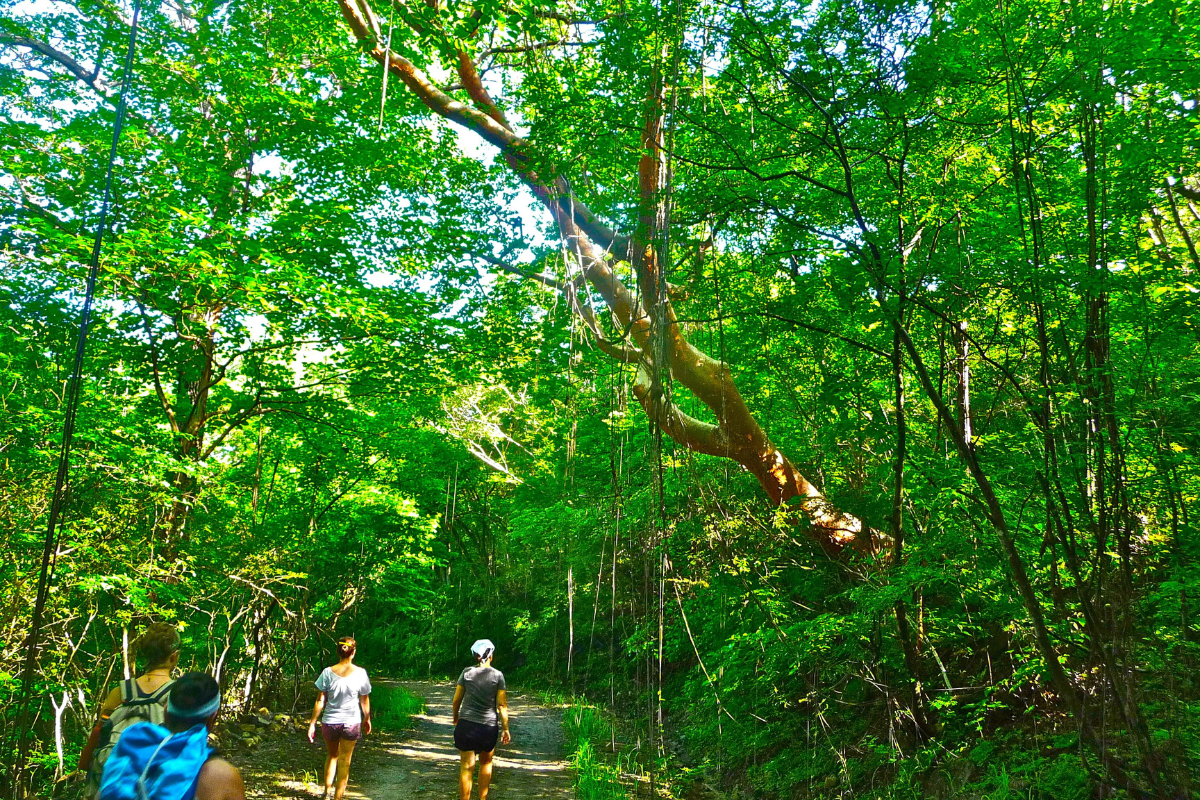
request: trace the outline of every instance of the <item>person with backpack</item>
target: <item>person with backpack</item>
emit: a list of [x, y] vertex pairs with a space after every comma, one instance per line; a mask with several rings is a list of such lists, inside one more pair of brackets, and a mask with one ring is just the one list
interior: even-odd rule
[[452, 705], [454, 729], [453, 736], [455, 746], [460, 752], [460, 769], [459, 778], [460, 800], [470, 800], [473, 774], [477, 760], [479, 765], [479, 800], [487, 800], [493, 773], [493, 754], [498, 741], [506, 746], [511, 743], [505, 678], [502, 672], [490, 665], [496, 648], [489, 639], [481, 639], [472, 644], [471, 651], [476, 661], [475, 666], [465, 668], [458, 679]]
[[338, 663], [323, 670], [314, 684], [320, 693], [316, 700], [308, 731], [309, 742], [315, 741], [317, 720], [321, 720], [321, 733], [327, 748], [324, 776], [324, 798], [328, 798], [336, 781], [335, 800], [342, 800], [348, 781], [348, 773], [355, 745], [360, 737], [371, 732], [371, 712], [369, 696], [372, 690], [367, 671], [353, 664], [356, 651], [356, 641], [351, 637], [343, 637], [337, 641]]
[[135, 657], [145, 663], [144, 671], [134, 679], [127, 679], [109, 692], [101, 707], [98, 721], [80, 755], [79, 770], [87, 775], [82, 797], [89, 800], [97, 796], [105, 763], [123, 730], [138, 722], [145, 721], [163, 724], [168, 694], [172, 686], [171, 675], [179, 660], [181, 639], [176, 628], [168, 623], [159, 622], [150, 624], [134, 644]]
[[239, 771], [217, 755], [208, 744], [208, 735], [220, 711], [221, 699], [218, 683], [210, 676], [201, 672], [189, 672], [172, 684], [162, 726], [145, 720], [131, 725], [123, 731], [105, 765], [100, 785], [99, 800], [245, 800], [244, 785]]

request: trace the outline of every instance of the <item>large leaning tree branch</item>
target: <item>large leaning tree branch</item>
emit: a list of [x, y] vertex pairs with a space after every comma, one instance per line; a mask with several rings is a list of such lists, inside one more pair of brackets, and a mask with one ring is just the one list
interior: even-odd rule
[[[826, 551], [837, 554], [847, 549], [870, 555], [889, 548], [889, 537], [865, 526], [862, 521], [834, 507], [767, 436], [735, 386], [730, 367], [692, 346], [675, 314], [653, 246], [654, 225], [641, 225], [635, 236], [622, 235], [603, 223], [573, 192], [565, 176], [539, 174], [535, 165], [537, 153], [531, 144], [516, 134], [501, 109], [484, 88], [469, 52], [458, 52], [457, 72], [475, 108], [450, 96], [433, 84], [410, 60], [387, 48], [378, 17], [367, 0], [338, 0], [348, 26], [369, 55], [390, 71], [431, 111], [470, 130], [499, 149], [510, 167], [552, 215], [566, 250], [574, 257], [584, 278], [607, 305], [616, 323], [628, 334], [629, 342], [614, 342], [597, 335], [597, 346], [616, 360], [639, 365], [633, 392], [650, 418], [677, 443], [694, 451], [735, 460], [755, 477], [775, 506], [791, 500], [809, 520], [811, 538]], [[643, 202], [662, 188], [661, 118], [656, 104], [649, 105], [641, 165]], [[709, 409], [717, 421], [711, 424], [683, 413], [662, 389], [660, 382], [678, 381]], [[594, 335], [601, 330], [574, 297], [579, 287], [509, 269], [561, 292]], [[615, 273], [617, 260], [628, 262], [634, 269], [640, 291], [635, 295]]]
[[94, 69], [89, 70], [68, 54], [45, 42], [6, 32], [0, 32], [0, 45], [27, 48], [60, 65], [79, 81], [90, 87], [107, 99], [108, 86], [100, 77], [100, 65], [98, 59]]

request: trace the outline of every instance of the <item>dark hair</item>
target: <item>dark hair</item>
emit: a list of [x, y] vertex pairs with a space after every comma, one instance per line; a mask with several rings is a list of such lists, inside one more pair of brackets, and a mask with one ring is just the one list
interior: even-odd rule
[[201, 709], [219, 695], [219, 685], [212, 676], [202, 672], [188, 672], [173, 682], [169, 697], [169, 709], [173, 709], [175, 713], [167, 712], [170, 719], [179, 722], [197, 722], [197, 718], [186, 712]]
[[178, 631], [173, 625], [163, 622], [157, 622], [149, 625], [134, 644], [135, 652], [145, 661], [147, 668], [162, 664], [168, 660], [170, 656], [180, 649], [181, 641]]
[[356, 640], [352, 637], [347, 636], [339, 639], [336, 648], [339, 658], [346, 658], [353, 655], [356, 651]]

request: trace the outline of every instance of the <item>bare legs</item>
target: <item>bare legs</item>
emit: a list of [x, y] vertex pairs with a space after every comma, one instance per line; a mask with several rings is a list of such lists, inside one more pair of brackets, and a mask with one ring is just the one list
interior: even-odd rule
[[339, 740], [324, 739], [327, 751], [323, 776], [323, 787], [324, 785], [323, 797], [327, 800], [333, 791], [338, 756], [339, 744]]
[[335, 741], [326, 740], [327, 750], [324, 775], [324, 797], [328, 800], [330, 794], [334, 793], [334, 800], [342, 800], [344, 795], [348, 779], [349, 769], [356, 740], [339, 739]]
[[[472, 751], [460, 751], [460, 771], [459, 778], [460, 800], [470, 800], [473, 782], [472, 778], [476, 761], [476, 754]], [[480, 800], [486, 800], [493, 774], [493, 750], [478, 756], [479, 770]]]
[[460, 751], [460, 771], [459, 778], [460, 800], [469, 800], [472, 788], [472, 774], [474, 770], [475, 762], [475, 753], [472, 751]]
[[479, 762], [480, 765], [479, 772], [480, 800], [487, 800], [487, 797], [493, 773], [493, 750], [479, 755]]

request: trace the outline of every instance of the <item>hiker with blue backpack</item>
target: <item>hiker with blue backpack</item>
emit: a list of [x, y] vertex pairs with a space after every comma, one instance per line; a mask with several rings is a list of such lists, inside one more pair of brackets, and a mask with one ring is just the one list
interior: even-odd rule
[[209, 733], [220, 711], [221, 697], [217, 682], [206, 673], [192, 672], [181, 676], [171, 687], [162, 725], [146, 721], [134, 723], [122, 732], [105, 765], [100, 785], [99, 800], [246, 800], [240, 771], [217, 755], [208, 744]]
[[161, 724], [164, 720], [167, 697], [172, 685], [171, 676], [179, 661], [181, 640], [175, 626], [160, 622], [149, 625], [133, 646], [136, 660], [144, 662], [144, 670], [135, 678], [127, 679], [109, 692], [101, 706], [98, 721], [80, 755], [79, 770], [87, 775], [82, 797], [89, 800], [97, 796], [105, 764], [123, 730], [138, 722], [147, 721]]

